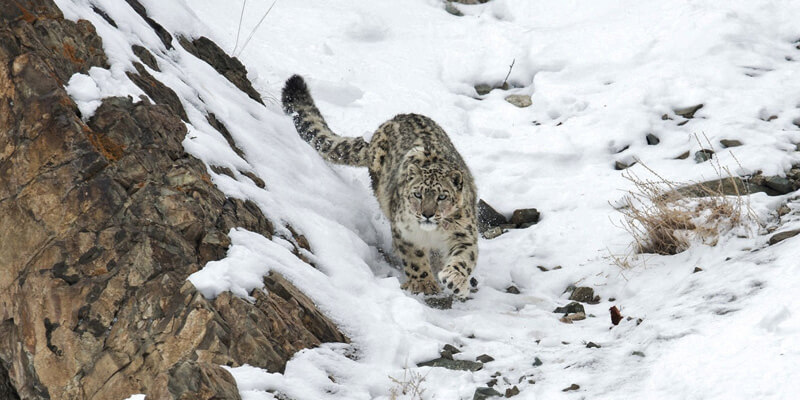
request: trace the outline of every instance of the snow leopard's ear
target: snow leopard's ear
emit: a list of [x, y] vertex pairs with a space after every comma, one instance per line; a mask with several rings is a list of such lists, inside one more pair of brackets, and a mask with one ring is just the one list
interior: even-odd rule
[[411, 181], [418, 177], [422, 175], [422, 171], [418, 164], [416, 164], [412, 162], [408, 164], [408, 168], [407, 181]]
[[461, 172], [457, 170], [453, 170], [448, 173], [449, 180], [450, 179], [454, 186], [455, 186], [456, 190], [461, 191], [463, 187], [463, 177]]

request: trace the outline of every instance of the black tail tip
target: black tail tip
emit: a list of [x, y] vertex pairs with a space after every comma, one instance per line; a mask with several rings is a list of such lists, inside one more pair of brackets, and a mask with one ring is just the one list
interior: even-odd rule
[[295, 74], [287, 80], [282, 91], [282, 102], [285, 113], [290, 113], [294, 112], [293, 104], [302, 99], [309, 96], [307, 86], [302, 76]]

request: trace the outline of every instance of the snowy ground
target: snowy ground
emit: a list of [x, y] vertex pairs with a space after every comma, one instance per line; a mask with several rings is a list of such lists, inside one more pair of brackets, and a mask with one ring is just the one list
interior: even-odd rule
[[[800, 142], [800, 60], [797, 1], [564, 1], [494, 0], [484, 5], [458, 6], [466, 16], [449, 15], [439, 0], [374, 1], [279, 0], [245, 48], [241, 46], [272, 2], [247, 2], [237, 50], [268, 107], [260, 106], [178, 45], [168, 51], [145, 23], [125, 3], [112, 0], [57, 0], [67, 17], [90, 19], [102, 37], [113, 67], [73, 77], [68, 88], [87, 117], [103, 95], [142, 94], [124, 75], [135, 59], [129, 45], [141, 43], [153, 51], [163, 71], [151, 73], [178, 93], [191, 121], [184, 147], [207, 163], [255, 173], [267, 183], [263, 190], [239, 173], [235, 179], [208, 171], [225, 194], [254, 200], [283, 232], [271, 241], [250, 232], [232, 231], [233, 245], [226, 259], [212, 263], [190, 279], [209, 297], [227, 289], [245, 297], [270, 270], [280, 272], [309, 295], [352, 341], [351, 345], [331, 344], [297, 353], [281, 375], [246, 366], [231, 369], [245, 399], [340, 399], [389, 398], [395, 379], [414, 372], [425, 377], [423, 399], [469, 399], [496, 374], [499, 392], [516, 385], [521, 399], [563, 398], [776, 399], [800, 398], [800, 348], [795, 341], [800, 333], [800, 236], [767, 248], [763, 227], [752, 224], [750, 237], [726, 235], [715, 248], [698, 244], [680, 255], [642, 257], [624, 271], [609, 256], [628, 253], [632, 238], [619, 227], [621, 216], [613, 207], [632, 186], [613, 165], [641, 160], [629, 170], [647, 178], [643, 163], [666, 178], [683, 182], [717, 178], [713, 165], [675, 157], [711, 144], [721, 165], [738, 174], [781, 175], [800, 160], [795, 144]], [[444, 127], [474, 173], [481, 197], [503, 213], [534, 206], [543, 214], [540, 224], [480, 242], [479, 292], [450, 310], [433, 309], [399, 288], [402, 278], [377, 250], [390, 248], [388, 226], [370, 192], [366, 171], [328, 165], [298, 136], [276, 102], [284, 80], [294, 72], [305, 76], [329, 125], [341, 135], [368, 137], [380, 123], [400, 112], [426, 113]], [[144, 1], [150, 16], [174, 34], [209, 37], [233, 53], [242, 4], [209, 0]], [[553, 309], [568, 302], [568, 285], [592, 286], [603, 301], [585, 308], [590, 317], [572, 324], [560, 323]], [[471, 360], [484, 353], [496, 358], [477, 373], [415, 366], [436, 357], [444, 343], [461, 348], [456, 358]], [[752, 195], [749, 203], [765, 227], [776, 222], [775, 209], [794, 196], [774, 197]], [[290, 254], [286, 222], [308, 237], [316, 270]], [[211, 111], [227, 126], [246, 158], [239, 158], [204, 118]], [[478, 83], [501, 84], [513, 60], [509, 91], [495, 90], [479, 99], [473, 87]], [[531, 94], [534, 105], [520, 109], [503, 100], [507, 94]], [[615, 304], [630, 319], [612, 328], [607, 310]], [[800, 206], [785, 218], [779, 230], [800, 228]], [[688, 123], [673, 110], [704, 104]], [[120, 27], [115, 29], [91, 10], [90, 4], [104, 10]], [[745, 145], [722, 150], [720, 139], [739, 139]], [[647, 145], [648, 132], [660, 138], [659, 145]], [[505, 293], [509, 285], [519, 287], [521, 295]]]

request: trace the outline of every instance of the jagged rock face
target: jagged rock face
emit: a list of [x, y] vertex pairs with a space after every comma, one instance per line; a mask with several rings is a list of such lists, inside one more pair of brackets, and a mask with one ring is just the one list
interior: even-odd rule
[[271, 237], [273, 227], [254, 203], [227, 198], [211, 184], [203, 163], [184, 152], [181, 143], [186, 132], [180, 111], [170, 104], [133, 103], [130, 98], [107, 98], [86, 124], [63, 87], [73, 73], [86, 71], [92, 66], [107, 67], [101, 41], [88, 21], [68, 22], [50, 0], [0, 2], [0, 239], [0, 398], [121, 399], [135, 393], [146, 393], [150, 399], [180, 399], [238, 398], [234, 380], [220, 365], [238, 366], [245, 363], [280, 372], [295, 351], [327, 341], [347, 340], [307, 297], [277, 274], [265, 278], [266, 291], [253, 291], [254, 303], [224, 294], [213, 300], [204, 299], [185, 278], [211, 260], [222, 258], [230, 241], [226, 233], [236, 225]]

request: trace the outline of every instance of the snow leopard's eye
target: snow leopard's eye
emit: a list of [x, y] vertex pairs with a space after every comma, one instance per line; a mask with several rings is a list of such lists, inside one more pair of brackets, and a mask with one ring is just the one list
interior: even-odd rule
[[417, 198], [421, 199], [422, 197], [422, 196], [421, 192], [414, 192], [413, 195]]
[[446, 194], [440, 194], [437, 199], [440, 201], [446, 200], [447, 196]]

